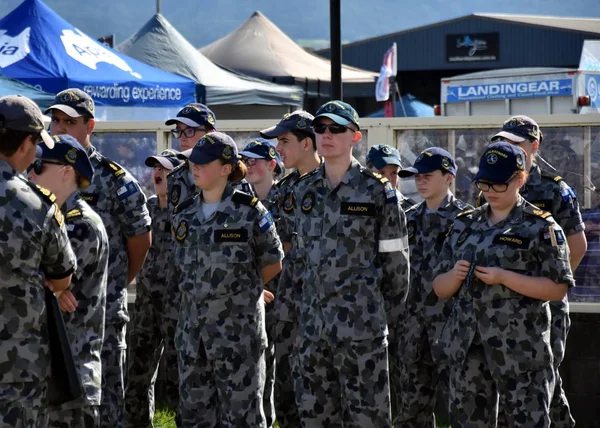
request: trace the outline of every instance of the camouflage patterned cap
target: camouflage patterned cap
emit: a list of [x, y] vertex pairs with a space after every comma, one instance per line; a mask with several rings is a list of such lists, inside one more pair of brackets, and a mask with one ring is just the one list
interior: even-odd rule
[[43, 113], [47, 114], [54, 109], [59, 110], [71, 117], [76, 118], [86, 114], [93, 118], [95, 113], [95, 107], [93, 99], [88, 94], [82, 90], [77, 88], [70, 88], [58, 93], [55, 98], [54, 103]]

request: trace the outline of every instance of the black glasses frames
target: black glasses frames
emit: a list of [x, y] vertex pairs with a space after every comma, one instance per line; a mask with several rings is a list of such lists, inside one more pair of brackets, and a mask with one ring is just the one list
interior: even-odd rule
[[196, 132], [206, 132], [205, 128], [196, 127], [196, 128], [189, 127], [182, 130], [177, 128], [171, 130], [171, 133], [174, 138], [179, 139], [183, 135], [188, 138], [192, 138], [195, 136]]

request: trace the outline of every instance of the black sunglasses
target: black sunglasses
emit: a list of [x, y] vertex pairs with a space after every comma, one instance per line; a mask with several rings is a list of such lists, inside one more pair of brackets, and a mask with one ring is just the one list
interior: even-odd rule
[[55, 162], [47, 160], [36, 159], [27, 169], [28, 174], [29, 173], [33, 170], [36, 175], [39, 175], [43, 173], [45, 164], [50, 164], [55, 165], [66, 166], [66, 164], [65, 163]]
[[327, 125], [323, 124], [315, 124], [313, 127], [315, 133], [320, 134], [324, 134], [328, 128], [331, 134], [340, 134], [345, 133], [345, 132], [351, 128], [349, 128], [343, 125], [335, 124], [331, 124]]
[[195, 128], [189, 127], [182, 130], [178, 129], [173, 129], [172, 128], [171, 133], [174, 138], [178, 139], [183, 135], [188, 138], [193, 138], [196, 133], [196, 132], [201, 131], [199, 132], [204, 132], [208, 131], [204, 128]]

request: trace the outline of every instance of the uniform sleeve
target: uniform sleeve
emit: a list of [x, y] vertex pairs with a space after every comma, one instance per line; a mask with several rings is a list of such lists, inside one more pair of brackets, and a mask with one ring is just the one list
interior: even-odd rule
[[49, 211], [45, 227], [45, 239], [41, 264], [42, 270], [48, 279], [62, 279], [73, 273], [77, 267], [77, 260], [70, 243], [62, 214], [57, 206], [53, 205]]
[[573, 276], [570, 266], [570, 255], [568, 246], [565, 235], [561, 227], [556, 224], [546, 226], [542, 231], [541, 241], [538, 250], [540, 267], [540, 276], [551, 279], [558, 284], [567, 284], [569, 288], [575, 286], [575, 282]]
[[113, 196], [115, 203], [115, 214], [117, 218], [122, 232], [128, 238], [140, 235], [151, 230], [151, 220], [148, 209], [146, 205], [146, 198], [141, 188], [136, 180], [129, 174], [129, 173], [125, 173], [121, 178], [116, 181], [116, 187], [110, 191], [114, 192]]
[[77, 268], [75, 276], [79, 278], [84, 278], [87, 269], [92, 266], [95, 268], [102, 251], [108, 247], [108, 242], [106, 242], [106, 238], [99, 229], [85, 221], [81, 221], [67, 227], [68, 234], [73, 251], [77, 257]]
[[577, 198], [574, 192], [566, 183], [561, 181], [559, 189], [554, 195], [553, 207], [558, 207], [558, 209], [554, 209], [552, 214], [555, 221], [559, 224], [566, 236], [572, 235], [586, 229], [581, 215]]
[[396, 308], [405, 301], [408, 293], [410, 270], [408, 238], [405, 213], [402, 209], [396, 191], [386, 182], [383, 206], [379, 225], [378, 250], [383, 269], [383, 275], [382, 290], [386, 304], [386, 312], [390, 312], [392, 308]]
[[292, 237], [294, 232], [295, 226], [294, 214], [295, 210], [294, 193], [290, 187], [285, 189], [281, 189], [279, 197], [278, 206], [279, 219], [277, 229], [282, 242], [292, 242]]
[[433, 272], [432, 278], [435, 278], [440, 275], [450, 271], [454, 265], [453, 250], [454, 242], [456, 242], [456, 236], [461, 233], [461, 226], [462, 222], [455, 220], [451, 226], [443, 243], [440, 253], [436, 259], [436, 265], [432, 266]]
[[253, 226], [253, 240], [255, 259], [256, 264], [259, 269], [282, 260], [284, 256], [282, 245], [276, 230], [275, 223], [272, 214], [259, 202], [256, 207], [258, 212], [258, 216]]

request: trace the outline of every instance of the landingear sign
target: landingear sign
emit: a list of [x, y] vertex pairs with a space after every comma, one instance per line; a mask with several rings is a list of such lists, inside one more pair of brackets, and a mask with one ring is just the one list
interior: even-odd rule
[[459, 102], [483, 100], [494, 100], [524, 98], [534, 98], [550, 96], [560, 96], [573, 95], [572, 79], [560, 79], [558, 80], [545, 80], [488, 84], [457, 86], [448, 86], [446, 89], [446, 102], [450, 103], [455, 102]]

